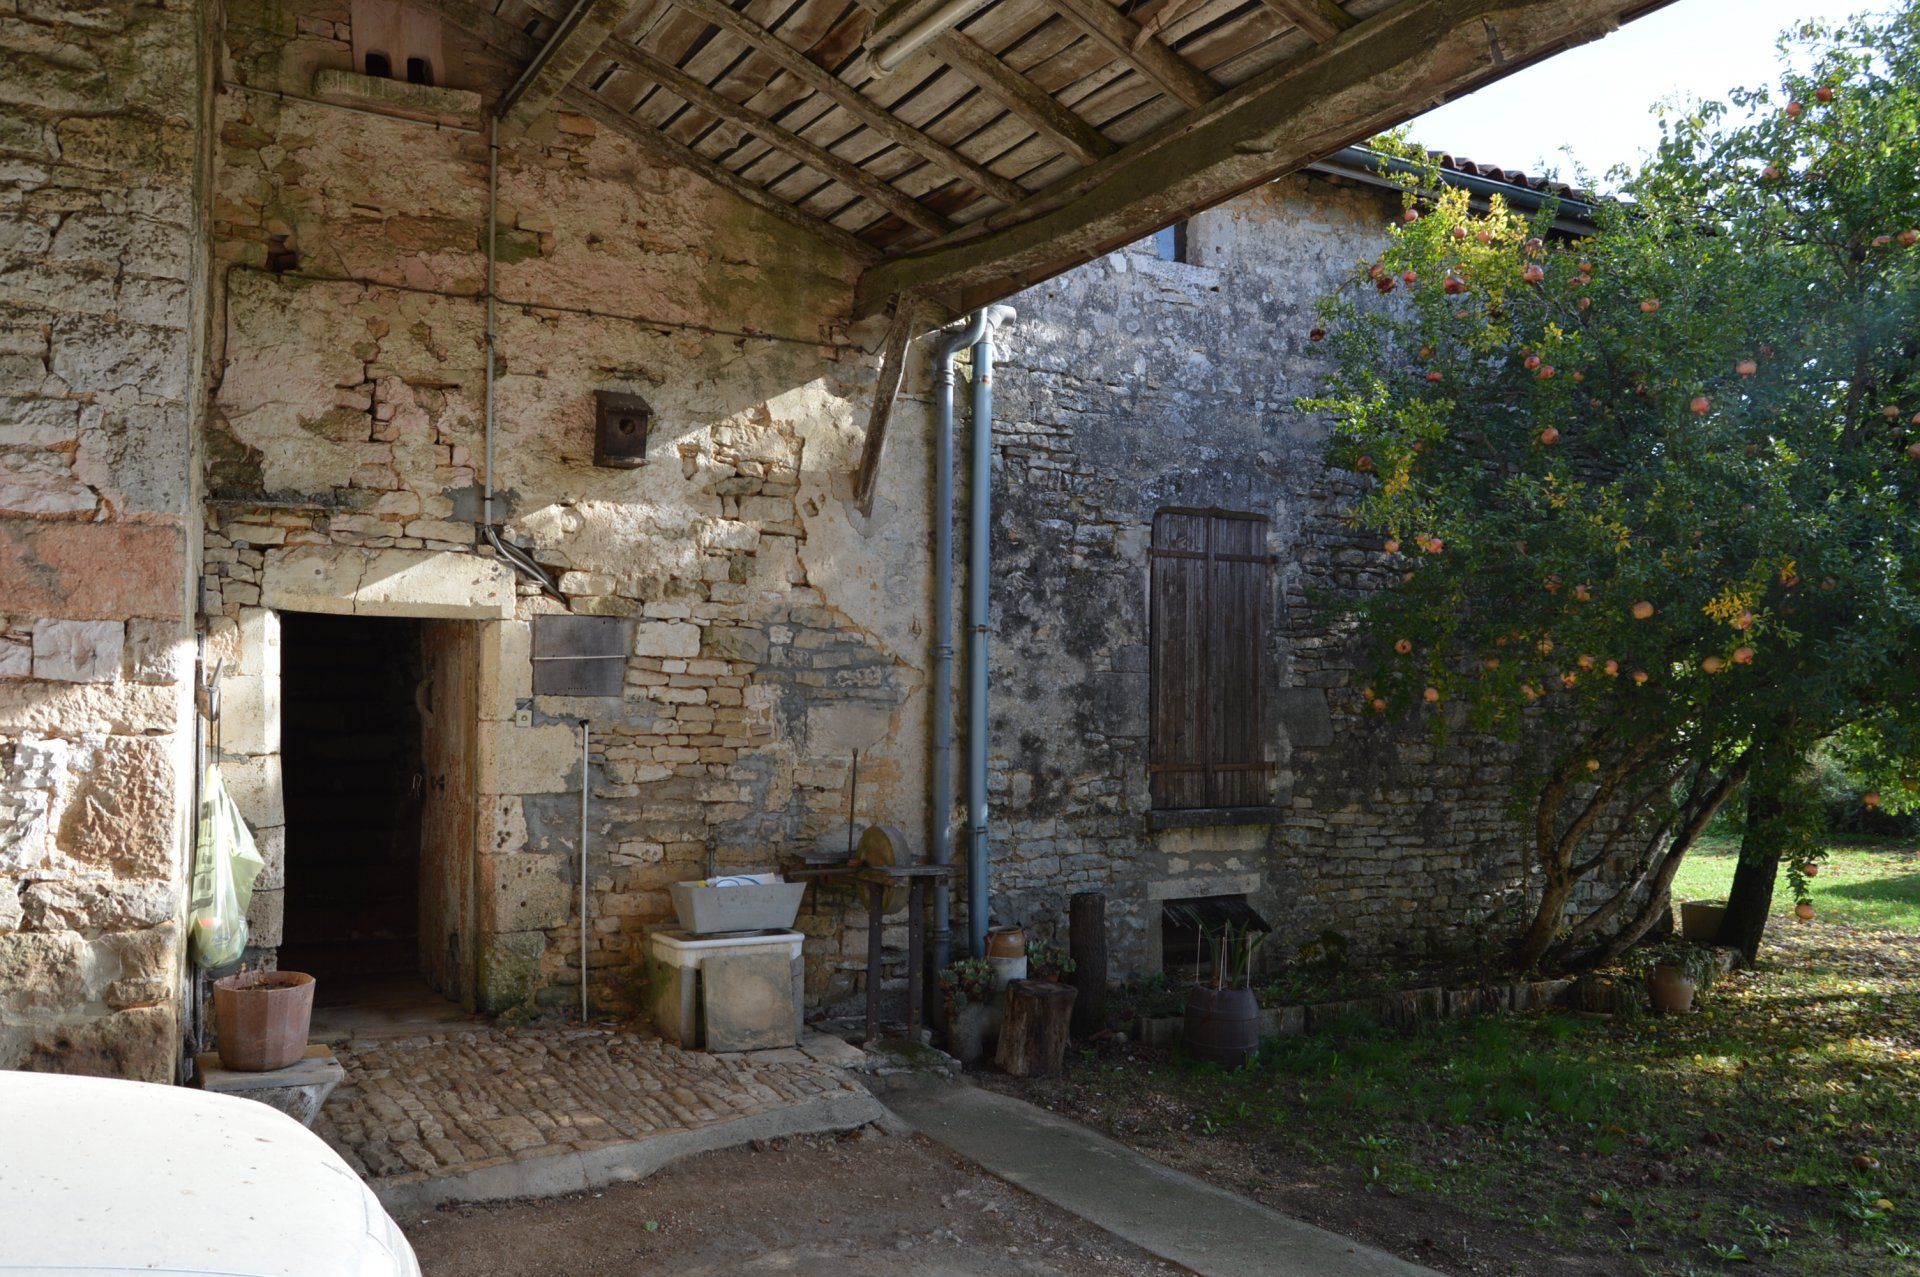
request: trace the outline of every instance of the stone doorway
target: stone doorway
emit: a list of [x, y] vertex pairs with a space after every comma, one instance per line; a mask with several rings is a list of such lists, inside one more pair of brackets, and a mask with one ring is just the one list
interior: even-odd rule
[[390, 1009], [417, 1003], [423, 1010], [443, 999], [473, 1005], [474, 743], [477, 708], [477, 627], [465, 622], [288, 612], [281, 615], [282, 776], [286, 826], [284, 921], [277, 965], [314, 973], [322, 1016], [364, 1004]]

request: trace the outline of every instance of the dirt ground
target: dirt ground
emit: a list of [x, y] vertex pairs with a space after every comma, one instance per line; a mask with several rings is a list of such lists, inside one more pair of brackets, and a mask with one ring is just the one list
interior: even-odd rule
[[976, 1274], [1062, 1274], [1071, 1277], [1139, 1277], [1184, 1272], [973, 1167], [921, 1138], [888, 1136], [868, 1128], [851, 1136], [795, 1138], [758, 1151], [747, 1147], [699, 1156], [638, 1182], [555, 1200], [443, 1208], [429, 1216], [400, 1220], [428, 1277], [588, 1277], [670, 1270], [679, 1276], [767, 1273], [856, 1277], [970, 1277]]

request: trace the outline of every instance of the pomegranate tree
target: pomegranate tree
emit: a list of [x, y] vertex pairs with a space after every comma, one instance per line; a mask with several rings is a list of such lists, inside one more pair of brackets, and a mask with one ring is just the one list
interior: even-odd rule
[[[1669, 124], [1658, 151], [1599, 208], [1599, 233], [1577, 243], [1554, 233], [1555, 209], [1524, 216], [1497, 200], [1477, 211], [1435, 171], [1409, 173], [1384, 252], [1323, 306], [1320, 326], [1338, 364], [1324, 393], [1304, 403], [1331, 419], [1334, 464], [1367, 458], [1367, 485], [1352, 518], [1389, 540], [1444, 541], [1447, 553], [1396, 557], [1397, 585], [1329, 603], [1366, 646], [1368, 731], [1469, 728], [1519, 739], [1536, 763], [1522, 787], [1534, 874], [1526, 917], [1510, 918], [1518, 966], [1564, 968], [1611, 959], [1661, 917], [1680, 858], [1720, 805], [1743, 791], [1750, 813], [1727, 928], [1744, 948], [1757, 946], [1779, 866], [1807, 863], [1800, 775], [1809, 750], [1847, 724], [1869, 722], [1892, 771], [1920, 755], [1920, 300], [1920, 90], [1920, 5], [1889, 18], [1799, 32], [1807, 54], [1780, 87], [1744, 91]], [[1389, 297], [1377, 280], [1409, 281]]]

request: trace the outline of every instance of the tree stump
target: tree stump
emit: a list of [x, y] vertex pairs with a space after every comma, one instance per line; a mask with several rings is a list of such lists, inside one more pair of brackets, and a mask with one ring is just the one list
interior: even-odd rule
[[1104, 913], [1106, 896], [1099, 892], [1080, 892], [1071, 896], [1069, 903], [1069, 936], [1070, 956], [1076, 967], [1067, 980], [1079, 991], [1072, 1017], [1072, 1030], [1076, 1036], [1089, 1036], [1107, 1027], [1106, 998], [1108, 979], [1107, 941]]
[[996, 1065], [1009, 1076], [1026, 1077], [1046, 1076], [1060, 1071], [1069, 1037], [1070, 1021], [1077, 991], [1069, 985], [1035, 980], [1015, 980], [1008, 985], [1005, 1015], [996, 1056]]

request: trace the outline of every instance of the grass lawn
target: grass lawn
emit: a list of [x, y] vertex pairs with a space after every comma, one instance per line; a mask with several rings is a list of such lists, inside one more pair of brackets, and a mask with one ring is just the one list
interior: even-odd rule
[[[1693, 1273], [1920, 1274], [1920, 848], [1882, 843], [1839, 846], [1813, 886], [1816, 920], [1795, 921], [1783, 880], [1761, 965], [1715, 983], [1689, 1016], [1617, 1020], [1558, 1013], [1472, 1020], [1394, 1031], [1356, 1023], [1313, 1035], [1271, 1040], [1251, 1066], [1234, 1074], [1129, 1046], [1088, 1051], [1066, 1079], [1026, 1085], [1029, 1097], [1079, 1116], [1186, 1168], [1299, 1210], [1273, 1181], [1313, 1179], [1380, 1203], [1426, 1202], [1461, 1226], [1481, 1219], [1520, 1241], [1505, 1261], [1500, 1246], [1369, 1233], [1364, 1203], [1352, 1228], [1430, 1265], [1458, 1273]], [[1714, 843], [1688, 865], [1675, 896], [1722, 897], [1733, 869], [1732, 846]], [[1523, 1253], [1529, 1240], [1549, 1254], [1582, 1256], [1567, 1269]]]

